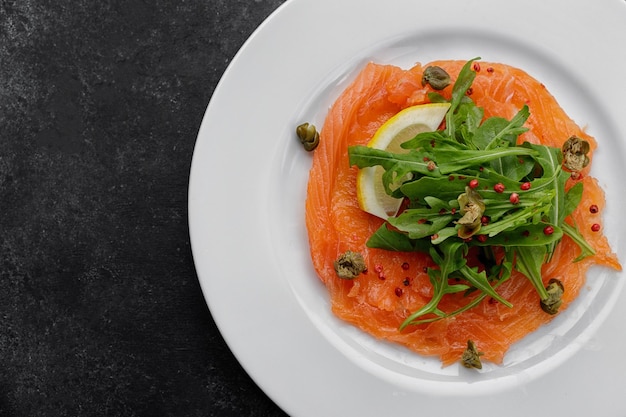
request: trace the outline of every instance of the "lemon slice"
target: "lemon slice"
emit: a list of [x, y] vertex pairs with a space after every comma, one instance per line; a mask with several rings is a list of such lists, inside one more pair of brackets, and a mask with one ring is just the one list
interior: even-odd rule
[[[450, 103], [430, 103], [409, 107], [399, 112], [383, 124], [377, 131], [366, 146], [395, 153], [408, 152], [400, 147], [402, 143], [414, 137], [420, 132], [433, 131], [438, 128], [450, 106]], [[381, 218], [386, 219], [396, 215], [402, 203], [402, 199], [393, 198], [386, 193], [382, 180], [384, 169], [378, 165], [374, 167], [367, 167], [359, 170], [356, 183], [359, 207], [366, 212]]]

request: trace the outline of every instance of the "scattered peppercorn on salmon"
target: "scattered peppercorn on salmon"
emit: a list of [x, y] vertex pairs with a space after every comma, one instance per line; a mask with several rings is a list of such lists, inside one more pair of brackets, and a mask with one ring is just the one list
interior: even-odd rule
[[[331, 107], [321, 131], [319, 146], [315, 150], [308, 184], [305, 215], [313, 266], [328, 290], [334, 314], [377, 338], [399, 343], [420, 354], [439, 356], [444, 366], [459, 361], [470, 339], [483, 354], [482, 359], [500, 363], [510, 346], [553, 318], [541, 310], [535, 289], [523, 275], [513, 271], [513, 277], [498, 287], [498, 293], [514, 305], [511, 309], [487, 298], [476, 307], [456, 316], [431, 323], [398, 329], [409, 314], [429, 302], [433, 290], [425, 269], [435, 265], [427, 254], [416, 252], [393, 252], [366, 247], [366, 242], [382, 223], [381, 219], [366, 213], [359, 208], [355, 184], [358, 168], [349, 166], [347, 146], [366, 144], [383, 123], [403, 108], [428, 102], [429, 85], [422, 86], [422, 72], [428, 66], [440, 66], [455, 80], [464, 61], [437, 61], [423, 66], [418, 64], [407, 70], [391, 65], [367, 64]], [[545, 86], [520, 69], [498, 63], [476, 62], [473, 67], [477, 74], [469, 94], [476, 104], [485, 109], [485, 117], [496, 116], [511, 118], [524, 104], [530, 108], [529, 131], [521, 135], [520, 140], [557, 147], [573, 134], [590, 142], [590, 159], [596, 146], [596, 141], [568, 117]], [[543, 266], [543, 281], [558, 277], [565, 286], [561, 311], [581, 292], [587, 269], [594, 264], [621, 270], [621, 266], [601, 230], [604, 195], [596, 180], [588, 175], [590, 164], [580, 174], [580, 178], [568, 180], [568, 188], [578, 181], [584, 182], [584, 194], [578, 207], [567, 221], [575, 223], [588, 242], [595, 248], [596, 254], [579, 262], [571, 262], [579, 254], [580, 248], [565, 235], [551, 262]], [[352, 280], [340, 279], [334, 269], [333, 262], [346, 251], [360, 252], [363, 256], [368, 270]], [[453, 311], [467, 304], [472, 298], [460, 293], [446, 295], [439, 306], [443, 311]], [[439, 92], [449, 99], [452, 85]]]

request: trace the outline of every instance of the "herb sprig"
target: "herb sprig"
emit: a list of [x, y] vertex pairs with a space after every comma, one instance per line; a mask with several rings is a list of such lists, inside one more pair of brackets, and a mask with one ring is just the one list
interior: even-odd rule
[[[350, 164], [360, 168], [379, 166], [384, 167], [383, 182], [387, 194], [410, 201], [408, 208], [396, 217], [389, 218], [368, 240], [367, 246], [394, 251], [420, 251], [428, 253], [437, 266], [427, 270], [435, 294], [428, 303], [408, 316], [400, 328], [451, 317], [477, 305], [488, 296], [509, 307], [510, 303], [496, 292], [497, 288], [510, 277], [514, 268], [526, 276], [537, 291], [540, 301], [548, 301], [549, 295], [542, 281], [541, 270], [543, 264], [549, 261], [563, 235], [569, 235], [582, 249], [577, 261], [595, 253], [574, 225], [564, 222], [576, 207], [582, 196], [582, 182], [565, 191], [565, 183], [571, 174], [562, 168], [563, 158], [561, 149], [527, 143], [518, 144], [519, 136], [528, 130], [524, 125], [531, 112], [525, 105], [510, 120], [500, 117], [484, 118], [484, 112], [467, 94], [477, 74], [471, 69], [476, 57], [463, 66], [452, 88], [451, 98], [447, 100], [438, 93], [428, 94], [431, 102], [448, 101], [451, 105], [445, 119], [445, 130], [421, 133], [401, 145], [408, 153], [393, 153], [364, 146], [353, 146], [348, 149]], [[444, 312], [438, 307], [445, 294], [462, 293], [479, 293], [464, 306], [454, 311]], [[474, 246], [487, 261], [482, 270], [468, 266], [468, 253]], [[406, 179], [399, 187], [397, 179]], [[496, 249], [501, 255], [495, 257]]]

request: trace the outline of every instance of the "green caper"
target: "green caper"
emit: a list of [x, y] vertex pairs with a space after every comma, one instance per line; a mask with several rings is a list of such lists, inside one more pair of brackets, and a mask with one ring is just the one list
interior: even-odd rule
[[304, 123], [299, 125], [296, 129], [296, 133], [306, 151], [312, 151], [318, 146], [320, 138], [319, 133], [314, 125], [308, 123]]
[[340, 255], [338, 259], [334, 261], [334, 268], [338, 276], [343, 279], [353, 279], [363, 272], [368, 270], [363, 257], [359, 252], [347, 251], [341, 255]]
[[469, 238], [475, 234], [481, 229], [482, 223], [482, 217], [485, 210], [485, 205], [480, 194], [470, 187], [466, 186], [465, 189], [465, 193], [461, 194], [457, 199], [460, 207], [460, 212], [464, 216], [456, 222], [460, 227], [458, 231], [458, 236], [463, 239]]
[[462, 355], [461, 362], [464, 367], [469, 368], [482, 369], [482, 363], [479, 357], [483, 355], [483, 352], [479, 352], [476, 347], [472, 340], [468, 340], [467, 344], [467, 348]]
[[564, 287], [561, 281], [553, 277], [548, 283], [546, 290], [548, 294], [548, 298], [540, 301], [540, 305], [543, 311], [549, 314], [553, 315], [557, 313], [562, 303], [562, 299], [561, 298], [564, 292]]
[[433, 89], [437, 90], [441, 90], [448, 86], [451, 82], [449, 74], [445, 70], [438, 66], [429, 66], [424, 70], [422, 78], [422, 86], [429, 84]]
[[571, 136], [562, 146], [563, 158], [563, 164], [565, 168], [573, 172], [577, 172], [580, 171], [589, 164], [589, 158], [587, 154], [590, 150], [590, 146], [588, 142], [575, 136]]

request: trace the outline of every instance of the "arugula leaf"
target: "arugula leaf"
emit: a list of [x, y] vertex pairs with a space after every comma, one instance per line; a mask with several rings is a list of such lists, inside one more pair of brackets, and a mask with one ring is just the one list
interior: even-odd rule
[[462, 68], [453, 86], [451, 99], [450, 102], [451, 106], [446, 116], [446, 135], [451, 138], [456, 138], [455, 130], [456, 126], [452, 121], [457, 109], [463, 100], [467, 98], [466, 94], [473, 83], [476, 76], [476, 74], [471, 68], [474, 61], [480, 59], [480, 56], [467, 61]]
[[444, 295], [454, 293], [465, 291], [471, 287], [463, 284], [449, 285], [448, 278], [450, 274], [462, 268], [466, 263], [465, 255], [467, 252], [467, 246], [464, 242], [445, 242], [439, 246], [439, 251], [432, 246], [430, 252], [432, 258], [439, 266], [439, 270], [431, 269], [428, 270], [429, 277], [434, 289], [434, 294], [431, 300], [423, 307], [406, 318], [400, 327], [400, 331], [420, 317], [431, 313], [442, 317], [446, 314], [437, 308], [438, 305]]
[[[484, 118], [484, 110], [476, 105], [467, 94], [476, 76], [471, 67], [476, 58], [466, 62], [455, 81], [449, 101], [438, 93], [429, 93], [430, 102], [450, 102], [450, 107], [445, 117], [445, 130], [421, 133], [400, 145], [409, 152], [397, 154], [361, 146], [353, 146], [348, 149], [350, 164], [362, 168], [380, 166], [384, 169], [383, 182], [386, 192], [395, 197], [409, 199], [409, 207], [397, 216], [389, 219], [368, 239], [367, 246], [397, 251], [420, 251], [429, 253], [436, 266], [427, 270], [434, 292], [432, 299], [423, 307], [409, 315], [400, 327], [434, 321], [453, 316], [475, 306], [488, 296], [508, 306], [509, 302], [496, 292], [496, 288], [510, 277], [514, 268], [526, 276], [535, 288], [542, 301], [548, 296], [541, 277], [542, 266], [549, 261], [557, 244], [566, 235], [579, 245], [581, 252], [576, 261], [595, 253], [578, 229], [565, 221], [581, 201], [584, 186], [580, 182], [566, 191], [564, 186], [571, 175], [562, 168], [562, 149], [528, 143], [518, 144], [520, 136], [528, 130], [525, 125], [530, 115], [529, 106], [523, 106], [510, 120], [500, 117]], [[438, 306], [444, 295], [463, 291], [479, 293], [464, 306], [452, 312], [441, 311]], [[467, 253], [471, 246], [485, 255], [483, 272], [467, 265]], [[497, 264], [493, 247], [500, 247], [505, 256]], [[475, 207], [468, 206], [466, 197], [471, 187]], [[460, 278], [466, 282], [452, 284], [451, 278]]]
[[376, 232], [372, 234], [366, 243], [367, 247], [385, 249], [385, 250], [401, 252], [410, 252], [414, 251], [414, 246], [412, 240], [410, 239], [404, 234], [389, 230], [386, 224], [382, 224]]
[[516, 268], [528, 278], [535, 288], [540, 297], [541, 301], [547, 299], [548, 295], [542, 280], [542, 265], [543, 265], [547, 255], [547, 247], [544, 245], [538, 245], [536, 246], [520, 246], [514, 249], [516, 256]]
[[437, 195], [438, 198], [445, 201], [456, 200], [459, 195], [463, 192], [466, 185], [466, 181], [452, 180], [447, 177], [440, 177], [436, 178], [430, 177], [423, 177], [413, 181], [407, 182], [400, 187], [401, 192], [406, 196], [413, 201], [424, 201], [428, 196]]
[[488, 119], [477, 129], [473, 139], [474, 144], [480, 149], [491, 149], [502, 146], [515, 146], [517, 141], [517, 137], [529, 129], [523, 126], [530, 114], [528, 106], [525, 105], [510, 121], [504, 118], [498, 117], [492, 117]]
[[549, 179], [548, 185], [554, 192], [553, 201], [548, 218], [551, 223], [561, 224], [565, 217], [564, 205], [565, 199], [565, 183], [570, 175], [562, 169], [562, 154], [560, 149], [546, 146], [525, 143], [524, 145], [536, 151], [539, 155], [536, 160], [543, 170], [543, 177]]
[[581, 201], [583, 193], [583, 182], [578, 182], [567, 191], [565, 195], [563, 217], [566, 217], [572, 214]]
[[586, 257], [595, 255], [595, 248], [591, 247], [576, 227], [572, 226], [565, 222], [562, 225], [564, 233], [570, 237], [581, 249], [581, 253], [578, 257], [574, 259], [574, 262], [578, 262]]
[[550, 205], [544, 202], [549, 200], [547, 198], [543, 201], [513, 212], [503, 217], [498, 221], [490, 223], [481, 229], [481, 233], [486, 234], [492, 237], [506, 230], [515, 229], [526, 224], [530, 220], [531, 220], [537, 216], [542, 214], [549, 210]]
[[394, 183], [396, 179], [403, 178], [410, 174], [415, 173], [432, 176], [440, 176], [441, 174], [438, 168], [434, 168], [416, 154], [416, 151], [411, 151], [406, 154], [396, 154], [386, 151], [359, 145], [348, 147], [349, 163], [360, 168], [371, 167], [381, 165], [385, 170], [383, 177], [383, 182], [388, 193], [391, 194], [391, 189], [390, 184]]
[[[437, 321], [460, 314], [480, 304], [488, 294], [484, 292], [482, 292], [472, 300], [458, 309], [448, 313], [438, 315], [437, 317], [424, 318], [419, 320], [415, 319], [409, 323], [415, 325]], [[492, 286], [495, 291], [499, 286], [510, 278], [513, 268], [513, 259], [512, 252], [508, 251], [505, 255], [500, 265], [497, 266], [498, 273], [496, 277], [495, 275], [496, 283]], [[467, 289], [471, 291], [471, 288]]]
[[407, 210], [402, 214], [397, 217], [388, 219], [389, 223], [400, 231], [407, 233], [408, 237], [412, 239], [418, 239], [431, 236], [450, 223], [452, 219], [452, 215], [441, 215], [437, 213], [433, 213], [429, 210], [429, 214], [422, 213], [426, 210], [415, 209], [411, 210]]
[[478, 289], [485, 294], [493, 298], [511, 309], [512, 304], [503, 298], [494, 290], [490, 284], [484, 271], [478, 272], [477, 267], [471, 268], [466, 265], [459, 269], [464, 278], [466, 278], [474, 287]]
[[[545, 223], [540, 223], [536, 224], [524, 224], [514, 229], [507, 229], [489, 238], [483, 242], [477, 241], [473, 243], [476, 246], [488, 246], [511, 247], [547, 245], [560, 240], [564, 233], [562, 228], [553, 225], [553, 232], [549, 234], [544, 233], [544, 228], [549, 225]], [[481, 229], [481, 234], [485, 231]]]
[[433, 151], [434, 159], [441, 174], [447, 174], [467, 168], [509, 156], [515, 157], [525, 155], [534, 155], [534, 151], [520, 147], [512, 147], [508, 148], [497, 148], [486, 150], [474, 150], [470, 149], [464, 150], [439, 149]]
[[483, 119], [484, 115], [484, 111], [482, 108], [478, 107], [470, 100], [466, 102], [462, 102], [459, 106], [456, 113], [453, 118], [453, 122], [457, 127], [457, 132], [456, 136], [460, 143], [463, 143], [469, 147], [474, 149], [478, 149], [474, 142], [473, 138]]

